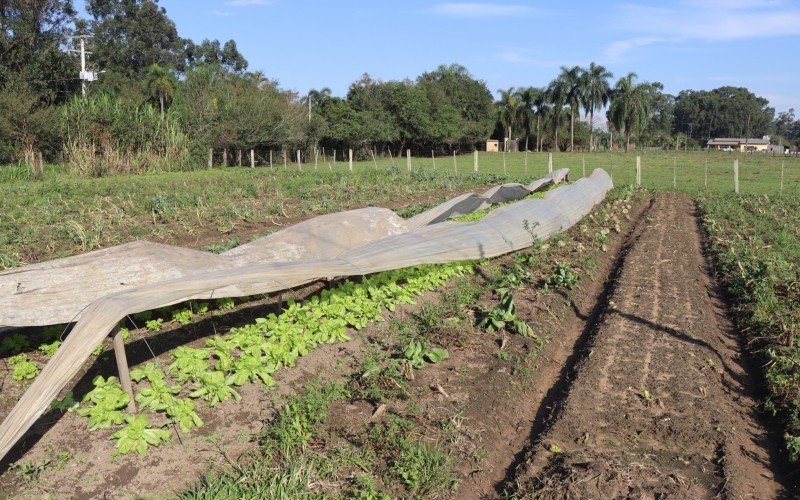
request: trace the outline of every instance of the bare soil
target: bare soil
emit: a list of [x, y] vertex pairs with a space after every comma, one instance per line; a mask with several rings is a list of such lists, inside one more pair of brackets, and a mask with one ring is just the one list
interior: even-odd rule
[[521, 495], [536, 493], [539, 498], [711, 498], [719, 496], [735, 498], [777, 498], [791, 495], [781, 475], [777, 450], [757, 412], [756, 388], [739, 345], [736, 331], [728, 320], [702, 250], [694, 203], [687, 196], [661, 192], [633, 237], [599, 321], [577, 367], [566, 395], [557, 405], [544, 432], [536, 435], [526, 459], [513, 472], [515, 491]]

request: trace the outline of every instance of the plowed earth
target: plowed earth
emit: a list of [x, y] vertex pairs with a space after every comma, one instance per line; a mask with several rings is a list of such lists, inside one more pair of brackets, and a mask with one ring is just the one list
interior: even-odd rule
[[524, 461], [512, 473], [517, 494], [535, 493], [542, 498], [710, 498], [719, 496], [737, 498], [772, 498], [790, 496], [776, 470], [776, 449], [756, 412], [755, 389], [735, 331], [727, 319], [702, 250], [694, 203], [686, 195], [659, 193], [632, 232], [614, 281], [609, 284], [608, 300], [573, 373], [567, 390], [551, 413], [546, 429], [536, 436]]

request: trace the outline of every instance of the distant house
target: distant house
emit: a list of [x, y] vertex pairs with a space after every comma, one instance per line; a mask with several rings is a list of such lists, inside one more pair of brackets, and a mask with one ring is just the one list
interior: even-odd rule
[[759, 151], [767, 152], [770, 142], [768, 138], [757, 139], [755, 138], [716, 138], [709, 141], [707, 145], [710, 149], [714, 149], [728, 151], [752, 152]]

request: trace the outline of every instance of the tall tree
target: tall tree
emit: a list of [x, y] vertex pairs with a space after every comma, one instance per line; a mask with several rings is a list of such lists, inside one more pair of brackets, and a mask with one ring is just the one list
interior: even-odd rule
[[164, 8], [159, 6], [157, 0], [87, 0], [87, 10], [93, 19], [89, 25], [94, 36], [93, 50], [95, 59], [104, 70], [113, 71], [128, 77], [139, 78], [144, 76], [152, 64], [157, 64], [167, 67], [177, 67], [181, 65], [184, 54], [184, 40], [179, 37], [174, 22], [168, 17]]
[[326, 87], [319, 90], [310, 89], [307, 95], [301, 99], [301, 103], [308, 109], [308, 121], [311, 122], [312, 116], [312, 108], [319, 105], [323, 105], [325, 101], [331, 97], [332, 93], [330, 88]]
[[166, 105], [171, 99], [175, 91], [176, 81], [173, 75], [165, 68], [154, 63], [150, 68], [147, 76], [146, 83], [149, 95], [159, 103], [160, 114], [164, 114]]
[[574, 151], [574, 124], [576, 111], [579, 111], [581, 103], [583, 100], [583, 92], [584, 88], [582, 84], [584, 70], [577, 65], [570, 68], [562, 67], [560, 77], [566, 82], [567, 90], [566, 102], [569, 106], [570, 110], [570, 151]]
[[494, 118], [493, 97], [485, 82], [474, 78], [465, 67], [457, 64], [439, 66], [435, 71], [423, 73], [416, 81], [425, 88], [433, 86], [438, 87], [448, 99], [451, 106], [460, 114], [460, 122], [458, 126], [460, 133], [457, 142], [472, 147], [475, 143], [487, 140], [495, 125]]
[[564, 68], [562, 68], [562, 72], [557, 78], [550, 82], [546, 90], [547, 101], [550, 105], [550, 117], [552, 121], [552, 131], [551, 150], [558, 150], [558, 129], [560, 124], [564, 106], [567, 102], [570, 90], [570, 84], [568, 80], [564, 78]]
[[609, 79], [613, 78], [613, 74], [604, 67], [593, 62], [591, 62], [587, 70], [583, 73], [581, 84], [583, 88], [582, 97], [582, 102], [584, 109], [589, 115], [589, 151], [591, 152], [594, 146], [594, 136], [593, 132], [594, 118], [593, 118], [595, 110], [607, 105], [609, 99], [610, 89]]
[[609, 119], [617, 129], [625, 134], [626, 139], [625, 152], [629, 152], [631, 136], [634, 130], [645, 124], [648, 118], [648, 114], [652, 85], [648, 83], [636, 83], [637, 74], [631, 71], [627, 76], [620, 78], [617, 82], [611, 95], [611, 104], [608, 114]]
[[520, 120], [520, 103], [519, 96], [515, 88], [512, 87], [506, 90], [502, 89], [498, 90], [499, 98], [497, 105], [498, 116], [504, 130], [504, 138], [508, 140], [512, 139], [513, 132]]
[[79, 88], [76, 78], [78, 70], [75, 60], [64, 51], [66, 39], [71, 35], [76, 13], [70, 0], [1, 0], [0, 5], [0, 89], [12, 81], [15, 86], [23, 81], [44, 103], [63, 102]]
[[518, 97], [521, 103], [520, 110], [521, 121], [526, 130], [525, 141], [525, 150], [529, 150], [529, 138], [532, 132], [533, 124], [533, 119], [535, 116], [537, 123], [536, 128], [537, 140], [538, 142], [539, 128], [539, 109], [543, 100], [544, 90], [535, 86], [518, 89]]

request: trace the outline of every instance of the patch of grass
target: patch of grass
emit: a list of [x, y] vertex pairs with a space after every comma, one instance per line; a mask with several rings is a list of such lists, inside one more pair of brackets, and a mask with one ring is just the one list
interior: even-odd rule
[[769, 392], [765, 407], [780, 419], [784, 426], [787, 450], [792, 460], [800, 460], [800, 267], [800, 200], [796, 197], [738, 196], [704, 196], [699, 201], [704, 225], [712, 239], [712, 247], [721, 271], [720, 275], [727, 293], [733, 302], [733, 309], [740, 330], [746, 333], [751, 344], [763, 358], [764, 376]]

